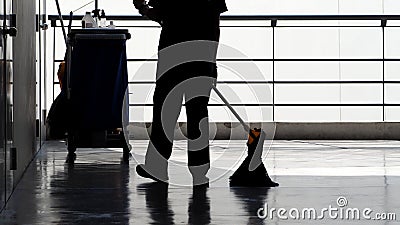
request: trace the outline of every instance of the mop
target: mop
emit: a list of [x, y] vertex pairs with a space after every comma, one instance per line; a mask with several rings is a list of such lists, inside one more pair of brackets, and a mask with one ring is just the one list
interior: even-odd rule
[[256, 128], [252, 129], [247, 125], [222, 94], [216, 87], [215, 85], [212, 85], [212, 88], [216, 93], [219, 97], [230, 110], [239, 121], [243, 127], [245, 131], [249, 133], [247, 144], [247, 155], [245, 159], [239, 167], [229, 179], [231, 187], [241, 187], [239, 186], [248, 187], [274, 187], [279, 186], [279, 184], [271, 180], [263, 163], [261, 158], [263, 150], [263, 146], [266, 135], [264, 131], [261, 129]]

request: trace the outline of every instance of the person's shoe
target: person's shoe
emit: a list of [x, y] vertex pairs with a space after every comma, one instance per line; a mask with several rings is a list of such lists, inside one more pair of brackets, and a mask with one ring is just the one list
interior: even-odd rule
[[158, 182], [162, 182], [166, 183], [168, 182], [168, 178], [159, 176], [161, 177], [154, 176], [145, 169], [145, 165], [144, 164], [140, 164], [136, 166], [136, 170], [137, 174], [141, 176], [142, 177], [151, 179]]

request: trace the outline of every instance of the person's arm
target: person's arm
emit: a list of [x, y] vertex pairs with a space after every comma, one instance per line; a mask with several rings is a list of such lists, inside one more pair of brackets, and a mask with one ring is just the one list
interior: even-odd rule
[[133, 3], [136, 9], [138, 9], [140, 14], [148, 18], [161, 24], [162, 24], [161, 12], [159, 8], [160, 7], [151, 7], [147, 4], [145, 0], [133, 0]]

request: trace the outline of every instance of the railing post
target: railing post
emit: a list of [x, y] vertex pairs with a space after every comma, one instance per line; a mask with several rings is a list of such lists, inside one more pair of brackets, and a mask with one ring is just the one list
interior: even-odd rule
[[55, 70], [56, 62], [55, 64], [56, 56], [56, 52], [55, 54], [56, 48], [56, 27], [57, 29], [56, 23], [54, 27], [53, 25], [53, 71], [52, 82], [53, 80], [52, 85], [52, 98], [54, 103], [55, 97], [54, 98], [55, 92], [54, 87], [55, 85], [55, 74], [56, 76]]
[[385, 76], [385, 66], [386, 62], [385, 57], [385, 28], [387, 24], [387, 20], [386, 19], [382, 19], [381, 21], [382, 33], [382, 65], [382, 84], [383, 88], [382, 99], [382, 111], [383, 109], [382, 115], [383, 121], [384, 123], [386, 119], [385, 112], [385, 104], [386, 106], [385, 99], [385, 83], [386, 85]]
[[272, 34], [272, 108], [272, 121], [275, 122], [275, 28], [277, 24], [277, 19], [273, 19], [271, 20]]

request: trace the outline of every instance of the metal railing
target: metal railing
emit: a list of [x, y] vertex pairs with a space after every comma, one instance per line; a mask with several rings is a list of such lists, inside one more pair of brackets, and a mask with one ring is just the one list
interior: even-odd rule
[[[261, 28], [272, 29], [272, 58], [231, 59], [216, 59], [219, 61], [225, 61], [238, 62], [243, 61], [268, 62], [272, 62], [272, 80], [258, 81], [218, 81], [218, 83], [229, 84], [268, 84], [272, 85], [272, 103], [260, 104], [248, 104], [244, 103], [238, 104], [233, 104], [233, 106], [261, 106], [272, 107], [272, 120], [275, 121], [275, 107], [331, 107], [329, 106], [344, 107], [350, 106], [359, 107], [382, 107], [382, 121], [385, 121], [385, 107], [400, 107], [400, 104], [390, 104], [385, 102], [385, 85], [390, 84], [400, 84], [400, 81], [389, 81], [385, 80], [385, 62], [400, 62], [400, 58], [389, 58], [385, 57], [385, 45], [386, 47], [385, 32], [386, 28], [400, 27], [399, 25], [388, 25], [388, 21], [400, 21], [400, 15], [267, 15], [265, 16], [222, 16], [221, 21], [263, 21], [262, 25], [249, 26], [245, 25], [223, 25], [220, 27], [233, 27], [238, 28], [242, 27], [249, 28]], [[374, 58], [276, 58], [276, 29], [283, 28], [333, 28], [380, 28], [382, 37], [382, 57]], [[300, 103], [294, 104], [276, 103], [275, 90], [277, 84], [377, 84], [382, 85], [382, 101], [378, 103], [374, 103], [368, 104], [364, 103], [340, 104], [335, 103], [319, 104]], [[318, 80], [303, 81], [295, 80], [277, 80], [275, 67], [277, 62], [378, 62], [382, 63], [382, 80]], [[283, 21], [378, 21], [377, 25], [341, 25], [340, 23], [327, 25], [291, 25], [279, 24]], [[132, 25], [127, 26], [123, 25], [124, 28], [159, 28], [159, 26], [149, 25], [135, 25], [135, 22], [147, 20], [140, 16], [108, 16], [106, 20], [121, 21], [132, 21]], [[54, 28], [53, 37], [55, 41], [57, 29], [60, 32], [59, 16], [55, 15], [51, 15], [47, 17], [51, 22], [51, 26]], [[135, 58], [128, 58], [128, 62], [142, 62], [151, 60], [155, 61], [157, 59]], [[53, 59], [53, 77], [55, 76], [56, 70], [55, 63], [63, 60], [57, 59], [54, 52]], [[129, 84], [154, 84], [155, 82], [135, 82]], [[152, 106], [152, 104], [132, 104], [129, 106]], [[72, 20], [81, 20], [82, 16], [74, 15]], [[223, 104], [210, 104], [210, 106], [223, 106]], [[63, 19], [68, 20], [70, 16], [64, 15]], [[58, 84], [55, 80], [53, 87]]]

